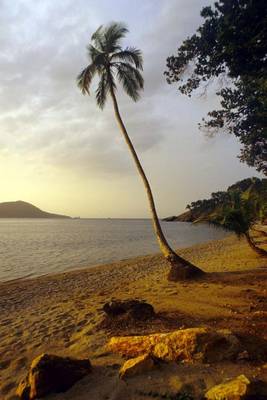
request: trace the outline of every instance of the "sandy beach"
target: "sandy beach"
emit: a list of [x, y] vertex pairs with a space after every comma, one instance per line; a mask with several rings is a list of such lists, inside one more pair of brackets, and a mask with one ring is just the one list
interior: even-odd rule
[[[170, 283], [166, 278], [168, 267], [162, 257], [158, 254], [140, 257], [110, 264], [57, 275], [51, 275], [29, 280], [19, 280], [0, 284], [0, 399], [15, 399], [15, 391], [19, 381], [25, 375], [33, 358], [43, 352], [79, 358], [89, 358], [93, 366], [93, 372], [65, 393], [49, 396], [48, 399], [96, 400], [109, 399], [118, 400], [146, 398], [137, 394], [139, 389], [163, 392], [174, 390], [181, 384], [189, 384], [194, 381], [201, 380], [201, 385], [207, 388], [221, 381], [244, 373], [250, 378], [255, 377], [267, 380], [266, 356], [267, 324], [266, 284], [267, 278], [266, 260], [252, 251], [243, 239], [239, 240], [233, 235], [222, 240], [210, 242], [179, 250], [180, 254], [209, 273], [203, 279], [192, 282]], [[109, 337], [117, 335], [142, 334], [167, 331], [194, 326], [209, 326], [215, 328], [228, 328], [244, 338], [253, 359], [234, 364], [230, 363], [206, 365], [168, 365], [142, 376], [123, 381], [118, 379], [118, 368], [123, 362], [121, 358], [106, 351], [105, 345]], [[102, 322], [104, 315], [102, 308], [104, 304], [113, 299], [142, 299], [152, 304], [158, 316], [150, 323], [127, 324], [124, 326], [105, 326]], [[266, 236], [260, 236], [256, 239], [265, 247]]]

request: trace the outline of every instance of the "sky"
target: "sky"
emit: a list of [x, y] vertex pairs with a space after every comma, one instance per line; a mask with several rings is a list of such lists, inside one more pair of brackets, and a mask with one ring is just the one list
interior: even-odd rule
[[94, 96], [82, 96], [76, 85], [76, 76], [89, 62], [86, 51], [91, 35], [100, 25], [115, 21], [126, 22], [130, 32], [123, 42], [123, 46], [136, 46], [143, 51], [145, 88], [139, 101], [135, 104], [122, 92], [118, 91], [118, 101], [123, 119], [151, 184], [160, 217], [177, 214], [183, 211], [189, 202], [208, 197], [211, 192], [224, 189], [238, 180], [253, 176], [260, 176], [255, 170], [239, 162], [237, 158], [240, 146], [236, 138], [223, 133], [209, 139], [198, 128], [198, 124], [208, 111], [217, 107], [216, 88], [211, 87], [207, 93], [189, 98], [179, 93], [175, 85], [168, 85], [163, 74], [168, 56], [176, 53], [178, 47], [186, 37], [194, 33], [201, 22], [200, 11], [202, 7], [213, 3], [208, 0], [26, 0], [0, 0], [0, 177], [1, 181], [0, 202], [20, 200], [27, 201], [47, 211], [82, 217], [120, 217], [125, 218], [150, 217], [143, 185], [117, 126], [110, 100], [103, 111], [97, 108]]

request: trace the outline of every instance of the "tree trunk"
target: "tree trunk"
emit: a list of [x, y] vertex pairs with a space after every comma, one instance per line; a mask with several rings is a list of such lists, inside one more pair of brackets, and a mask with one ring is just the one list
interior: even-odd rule
[[246, 231], [245, 236], [247, 241], [252, 250], [256, 252], [261, 256], [265, 256], [266, 258], [267, 254], [267, 251], [263, 250], [265, 249], [260, 248], [257, 246], [256, 246], [254, 242], [251, 238], [248, 231], [247, 233]]
[[168, 243], [162, 231], [159, 220], [157, 214], [155, 205], [151, 189], [148, 181], [133, 145], [128, 135], [127, 131], [120, 115], [120, 114], [115, 94], [112, 90], [111, 95], [113, 102], [114, 109], [117, 122], [130, 151], [133, 157], [135, 164], [140, 175], [143, 181], [146, 191], [149, 203], [150, 211], [151, 212], [154, 230], [161, 250], [165, 258], [167, 259], [171, 266], [171, 269], [167, 279], [177, 281], [175, 280], [187, 279], [203, 274], [203, 271], [189, 262], [185, 260], [181, 257], [177, 255]]

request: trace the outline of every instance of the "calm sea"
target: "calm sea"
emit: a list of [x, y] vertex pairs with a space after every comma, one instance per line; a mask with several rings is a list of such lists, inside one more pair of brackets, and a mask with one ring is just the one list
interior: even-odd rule
[[[46, 219], [0, 219], [0, 282], [18, 278], [29, 278], [51, 273], [62, 272], [92, 265], [101, 264], [147, 254], [159, 251], [150, 220], [142, 219], [72, 219], [68, 220]], [[163, 229], [168, 239], [174, 248], [184, 247], [210, 240], [224, 237], [225, 233], [208, 225], [195, 225], [187, 223], [171, 222], [162, 222]]]

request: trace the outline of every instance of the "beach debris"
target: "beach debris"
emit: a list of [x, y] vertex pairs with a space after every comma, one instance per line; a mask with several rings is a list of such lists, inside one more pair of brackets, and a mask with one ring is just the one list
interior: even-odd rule
[[250, 387], [251, 383], [245, 375], [241, 375], [231, 380], [226, 383], [220, 384], [213, 387], [205, 394], [205, 399], [210, 400], [238, 400], [247, 399], [250, 391]]
[[20, 383], [16, 392], [20, 399], [25, 400], [32, 400], [43, 397], [51, 393], [65, 392], [67, 390], [76, 382], [87, 375], [91, 370], [91, 364], [88, 359], [80, 360], [67, 357], [61, 357], [45, 353], [40, 355], [33, 360], [28, 375]]
[[103, 310], [107, 315], [107, 316], [111, 318], [115, 318], [121, 316], [125, 316], [132, 319], [136, 320], [140, 320], [142, 321], [147, 320], [155, 316], [154, 309], [152, 305], [144, 301], [136, 300], [127, 300], [123, 301], [119, 300], [114, 300], [107, 303], [103, 306]]
[[215, 331], [208, 328], [187, 328], [168, 333], [160, 333], [143, 336], [112, 337], [107, 345], [108, 350], [119, 354], [123, 356], [132, 357], [137, 357], [141, 355], [148, 354], [159, 359], [167, 361], [190, 362], [196, 361], [205, 362], [217, 362], [223, 360], [228, 360], [235, 359], [240, 350], [240, 342], [232, 332], [228, 330], [221, 330]]
[[154, 368], [155, 364], [155, 360], [148, 354], [144, 354], [135, 358], [130, 359], [125, 362], [120, 369], [119, 374], [120, 378], [125, 378], [137, 375], [150, 370]]

